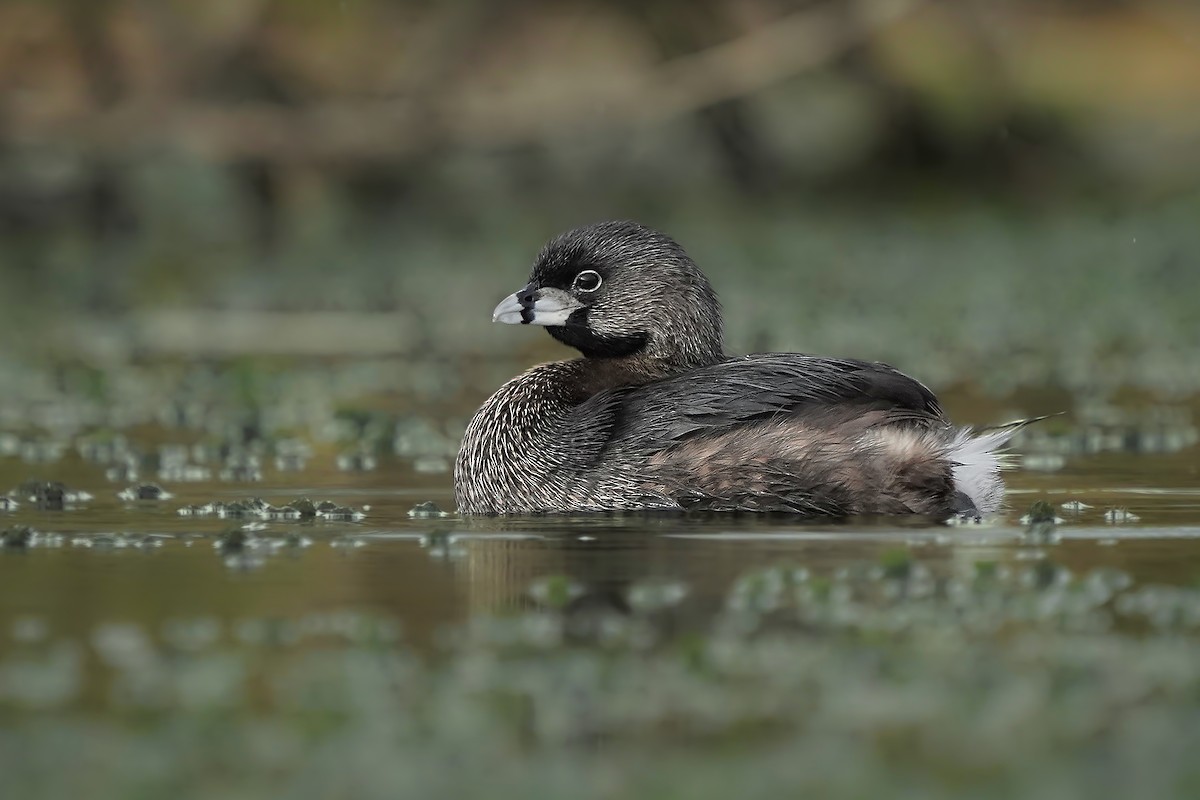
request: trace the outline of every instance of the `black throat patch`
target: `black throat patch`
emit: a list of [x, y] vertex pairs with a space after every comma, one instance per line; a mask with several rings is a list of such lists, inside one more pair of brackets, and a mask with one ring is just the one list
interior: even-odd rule
[[598, 334], [589, 328], [587, 316], [589, 310], [585, 308], [572, 313], [565, 326], [547, 326], [547, 331], [557, 340], [580, 351], [587, 358], [618, 358], [632, 355], [642, 350], [648, 342], [649, 336], [645, 331], [616, 336]]

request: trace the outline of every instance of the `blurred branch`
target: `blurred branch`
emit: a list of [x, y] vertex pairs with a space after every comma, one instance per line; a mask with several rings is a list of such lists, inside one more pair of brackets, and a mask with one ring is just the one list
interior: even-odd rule
[[729, 42], [669, 62], [648, 78], [642, 95], [625, 98], [627, 115], [631, 117], [641, 111], [639, 122], [660, 120], [685, 114], [721, 101], [751, 94], [792, 76], [828, 64], [852, 46], [870, 38], [880, 29], [911, 13], [923, 4], [922, 0], [879, 0], [848, 4], [859, 13], [847, 13], [844, 3], [829, 3], [791, 15]]
[[214, 158], [230, 160], [258, 156], [297, 161], [370, 159], [417, 153], [441, 144], [473, 149], [491, 149], [541, 143], [603, 128], [636, 127], [678, 117], [729, 99], [751, 94], [788, 77], [826, 65], [850, 48], [923, 5], [923, 0], [865, 0], [855, 5], [858, 14], [846, 14], [844, 3], [829, 3], [791, 15], [734, 40], [663, 64], [632, 88], [600, 94], [583, 94], [568, 86], [560, 96], [537, 104], [503, 103], [472, 111], [452, 96], [412, 101], [325, 103], [314, 107], [286, 108], [265, 104], [212, 105], [132, 100], [109, 110], [87, 115], [38, 116], [33, 108], [10, 116], [11, 135], [18, 140], [59, 142], [112, 152], [149, 148], [188, 148]]

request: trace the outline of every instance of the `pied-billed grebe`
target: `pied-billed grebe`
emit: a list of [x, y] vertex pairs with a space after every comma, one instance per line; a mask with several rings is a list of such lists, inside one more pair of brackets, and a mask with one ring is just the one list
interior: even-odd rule
[[554, 238], [540, 252], [527, 285], [498, 304], [493, 321], [545, 326], [552, 337], [582, 352], [582, 358], [534, 367], [506, 383], [481, 406], [468, 425], [455, 467], [456, 501], [461, 514], [505, 514], [643, 509], [773, 511], [823, 515], [915, 513], [941, 517], [987, 513], [999, 509], [1003, 493], [996, 450], [1011, 433], [1004, 430], [979, 434], [950, 424], [931, 390], [886, 364], [782, 353], [729, 357], [724, 354], [720, 304], [707, 279], [675, 240], [634, 222], [615, 221], [581, 227]]

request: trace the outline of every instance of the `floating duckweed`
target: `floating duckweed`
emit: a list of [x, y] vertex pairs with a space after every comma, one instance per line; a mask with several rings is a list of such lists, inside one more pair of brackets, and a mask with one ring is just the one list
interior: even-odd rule
[[316, 515], [323, 519], [331, 521], [352, 521], [356, 522], [365, 519], [366, 515], [364, 512], [347, 506], [336, 506], [319, 509]]
[[43, 464], [56, 463], [61, 459], [66, 448], [65, 443], [57, 441], [39, 440], [35, 441], [26, 441], [21, 443], [18, 454], [22, 461], [31, 464]]
[[1037, 589], [1042, 590], [1058, 586], [1063, 586], [1069, 583], [1071, 576], [1070, 571], [1045, 558], [1041, 558], [1029, 568], [1022, 573], [1021, 580], [1027, 586]]
[[135, 462], [123, 462], [107, 467], [104, 474], [107, 481], [114, 483], [121, 483], [136, 482], [140, 476], [140, 472], [139, 465]]
[[807, 597], [818, 602], [823, 602], [827, 601], [831, 598], [833, 589], [833, 582], [829, 579], [825, 577], [815, 577], [807, 583]]
[[1057, 524], [1062, 522], [1061, 518], [1057, 517], [1051, 504], [1045, 501], [1036, 501], [1030, 507], [1029, 511], [1020, 520], [1022, 524], [1032, 525], [1035, 524]]
[[409, 517], [418, 518], [438, 518], [451, 516], [448, 512], [443, 511], [434, 501], [426, 501], [416, 505], [407, 512]]
[[169, 499], [174, 496], [157, 484], [147, 483], [129, 487], [117, 493], [117, 497], [125, 502], [144, 501], [156, 501]]
[[295, 624], [296, 641], [301, 641], [306, 638], [336, 638], [353, 645], [374, 645], [396, 643], [400, 638], [400, 626], [396, 620], [347, 610], [309, 614], [297, 620]]
[[423, 456], [412, 460], [413, 468], [416, 472], [426, 474], [439, 474], [448, 473], [451, 468], [451, 463], [449, 459], [438, 456]]
[[206, 482], [212, 479], [212, 471], [209, 467], [186, 463], [181, 464], [169, 464], [161, 466], [157, 472], [157, 479], [163, 482], [172, 483]]
[[63, 510], [92, 500], [93, 496], [85, 491], [77, 491], [68, 489], [62, 482], [52, 481], [27, 481], [16, 488], [12, 494], [30, 503], [40, 510]]
[[880, 564], [882, 571], [882, 577], [893, 580], [906, 580], [912, 575], [914, 562], [911, 551], [901, 548], [886, 550], [880, 557]]
[[77, 438], [74, 442], [75, 449], [82, 459], [91, 463], [100, 464], [108, 464], [127, 459], [134, 455], [127, 439], [124, 435], [113, 431], [99, 431]]
[[256, 465], [236, 465], [222, 468], [218, 474], [219, 481], [227, 482], [261, 482], [263, 479], [263, 473], [260, 467]]
[[538, 578], [531, 582], [528, 591], [529, 596], [540, 605], [553, 609], [562, 609], [572, 601], [582, 596], [586, 587], [566, 576], [560, 575], [554, 575]]
[[264, 517], [268, 505], [259, 498], [254, 498], [248, 501], [236, 501], [225, 503], [217, 501], [201, 507], [201, 509], [208, 509], [208, 513], [219, 518], [225, 518]]
[[245, 644], [257, 646], [293, 646], [300, 641], [299, 627], [293, 620], [274, 618], [252, 618], [240, 620], [233, 625], [234, 638]]
[[372, 471], [376, 469], [378, 465], [378, 459], [373, 453], [367, 452], [352, 452], [339, 454], [336, 459], [336, 466], [339, 471]]
[[135, 623], [121, 622], [104, 622], [93, 629], [91, 636], [92, 647], [102, 661], [115, 668], [135, 669], [158, 659], [155, 649], [144, 629]]
[[300, 518], [309, 519], [314, 518], [317, 514], [317, 509], [316, 504], [310, 499], [306, 497], [294, 500], [287, 504], [287, 507], [291, 508], [299, 513]]
[[307, 466], [307, 456], [294, 454], [290, 455], [275, 455], [274, 462], [275, 469], [282, 472], [294, 472], [303, 471]]
[[185, 619], [168, 619], [162, 624], [161, 635], [164, 642], [177, 649], [190, 652], [197, 652], [214, 646], [220, 638], [222, 631], [221, 621], [214, 617], [198, 617]]
[[1114, 507], [1106, 510], [1103, 516], [1104, 521], [1111, 524], [1121, 524], [1134, 523], [1140, 521], [1140, 517], [1125, 508]]
[[803, 567], [786, 566], [754, 571], [744, 575], [736, 581], [727, 596], [727, 606], [732, 610], [765, 613], [776, 610], [794, 601], [794, 591], [809, 582], [811, 577], [808, 569]]
[[645, 613], [658, 611], [679, 604], [688, 595], [688, 588], [686, 584], [680, 581], [672, 580], [643, 580], [635, 583], [627, 590], [626, 597], [630, 608], [636, 612]]
[[1082, 588], [1092, 596], [1098, 604], [1106, 603], [1115, 596], [1131, 587], [1133, 582], [1129, 574], [1119, 569], [1108, 567], [1093, 569], [1085, 577], [1082, 583]]
[[80, 647], [75, 642], [57, 642], [49, 645], [43, 652], [0, 659], [0, 703], [36, 710], [61, 708], [76, 700], [82, 689], [84, 681], [84, 657]]
[[397, 422], [392, 444], [393, 452], [398, 456], [417, 460], [427, 457], [446, 459], [453, 457], [457, 447], [457, 439], [438, 429], [432, 421], [418, 417], [409, 417]]
[[184, 506], [176, 511], [180, 516], [211, 516], [234, 519], [252, 518], [274, 522], [308, 520], [319, 518], [342, 521], [361, 521], [366, 515], [361, 511], [326, 501], [315, 502], [307, 498], [301, 498], [283, 506], [275, 506], [260, 498], [228, 502], [216, 501], [201, 505]]
[[296, 456], [306, 458], [312, 457], [313, 447], [307, 442], [301, 439], [295, 438], [285, 438], [283, 439], [278, 439], [274, 442], [273, 447], [275, 454], [279, 456]]
[[0, 548], [15, 550], [25, 549], [34, 545], [39, 537], [39, 533], [31, 527], [25, 526], [17, 526], [0, 531]]
[[277, 521], [293, 521], [302, 519], [303, 515], [299, 510], [289, 507], [276, 507], [268, 505], [264, 505], [254, 510], [254, 512], [268, 520]]
[[1132, 617], [1144, 619], [1155, 628], [1164, 631], [1200, 629], [1200, 590], [1178, 587], [1149, 585], [1123, 593], [1116, 599], [1114, 606], [1119, 613]]
[[1057, 525], [1063, 522], [1063, 519], [1055, 515], [1053, 506], [1045, 501], [1038, 501], [1032, 504], [1028, 513], [1022, 517], [1020, 521], [1027, 526], [1024, 535], [1026, 541], [1036, 544], [1057, 544], [1061, 539], [1057, 530]]
[[252, 531], [248, 531], [242, 528], [234, 528], [221, 533], [212, 545], [224, 555], [236, 554], [262, 546], [263, 542]]
[[997, 579], [1001, 573], [999, 564], [995, 561], [981, 560], [975, 562], [974, 567], [975, 575], [975, 579], [979, 581], [991, 581]]
[[[1070, 785], [1094, 793], [1186, 793], [1196, 741], [1190, 734], [1200, 692], [1200, 585], [1144, 586], [1106, 562], [1169, 581], [1186, 568], [1188, 523], [1143, 532], [1155, 541], [1087, 528], [1063, 549], [1017, 539], [1000, 519], [993, 533], [884, 527], [794, 528], [768, 543], [752, 539], [774, 523], [720, 522], [751, 543], [706, 542], [655, 533], [710, 533], [717, 525], [670, 520], [630, 546], [627, 521], [494, 520], [485, 530], [552, 532], [529, 543], [432, 531], [420, 544], [438, 557], [475, 556], [469, 564], [421, 564], [434, 584], [455, 585], [452, 606], [411, 609], [416, 648], [431, 635], [446, 646], [415, 654], [400, 645], [397, 621], [345, 609], [225, 622], [213, 610], [328, 607], [344, 590], [309, 598], [279, 595], [353, 564], [359, 579], [415, 555], [411, 536], [450, 522], [397, 519], [396, 495], [372, 480], [380, 526], [396, 536], [335, 538], [331, 547], [373, 546], [359, 557], [301, 549], [353, 526], [300, 525], [343, 507], [329, 500], [277, 498], [285, 506], [215, 495], [171, 522], [162, 509], [103, 508], [62, 528], [162, 524], [183, 544], [150, 560], [135, 552], [140, 538], [129, 533], [70, 533], [82, 552], [4, 558], [11, 620], [0, 633], [0, 712], [12, 719], [6, 784], [17, 794], [68, 794], [82, 784], [98, 796], [129, 796], [193, 780], [183, 792], [258, 796], [277, 774], [334, 775], [347, 758], [368, 765], [350, 777], [365, 793], [470, 796], [484, 775], [497, 798], [563, 795], [594, 784], [621, 796], [809, 793], [816, 796], [946, 796], [994, 791], [1029, 797]], [[137, 392], [150, 416], [169, 405], [172, 422], [212, 436], [203, 448], [180, 446], [171, 456], [229, 468], [227, 454], [254, 455], [208, 392], [172, 402]], [[171, 585], [183, 557], [195, 563], [189, 576], [212, 576], [214, 552], [183, 549], [226, 524], [249, 535], [224, 561], [235, 570], [268, 564], [264, 580], [242, 576], [224, 583]], [[82, 567], [99, 576], [147, 578], [141, 590], [97, 593], [95, 606], [32, 604]], [[324, 397], [306, 409], [300, 392], [279, 391], [254, 435], [262, 443], [282, 429], [321, 431]], [[117, 469], [142, 466], [151, 478], [161, 462], [76, 443], [85, 460]], [[1131, 443], [1093, 430], [1090, 445], [1153, 452], [1172, 448], [1164, 425]], [[404, 443], [404, 464], [450, 463], [439, 426], [433, 444]], [[553, 601], [528, 610], [527, 569], [554, 576], [542, 589]], [[348, 602], [394, 607], [401, 600], [375, 585]], [[1144, 459], [1147, 482], [1187, 461]], [[1103, 463], [1101, 484], [1083, 463], [1080, 486], [1120, 485]], [[10, 522], [47, 525], [24, 498]], [[1079, 576], [1042, 563], [1048, 553], [1078, 570]], [[211, 761], [229, 765], [223, 774], [188, 767]], [[25, 422], [0, 400], [0, 422]], [[1067, 502], [1058, 513], [1104, 516]], [[755, 565], [726, 585], [735, 562]], [[778, 552], [807, 565], [771, 564]], [[122, 472], [112, 492], [139, 480]], [[78, 765], [53, 755], [88, 753]], [[74, 481], [80, 465], [71, 463], [61, 476]], [[1046, 485], [1029, 475], [1016, 488]], [[137, 614], [137, 626], [112, 615]]]
[[72, 546], [77, 547], [104, 550], [138, 549], [143, 550], [159, 548], [168, 537], [164, 535], [130, 535], [118, 533], [100, 533], [95, 534], [76, 536], [71, 541]]

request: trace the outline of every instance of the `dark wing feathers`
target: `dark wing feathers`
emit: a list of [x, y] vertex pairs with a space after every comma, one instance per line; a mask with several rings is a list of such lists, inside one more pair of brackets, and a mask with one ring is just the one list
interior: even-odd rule
[[734, 358], [675, 377], [630, 390], [623, 390], [621, 421], [630, 429], [613, 432], [618, 436], [645, 436], [653, 440], [670, 441], [781, 415], [804, 414], [820, 415], [824, 409], [860, 406], [864, 411], [877, 409], [897, 412], [897, 420], [907, 417], [926, 422], [945, 418], [936, 397], [922, 384], [883, 363], [815, 357], [796, 354], [759, 354]]
[[560, 452], [571, 453], [570, 463], [559, 466], [575, 470], [594, 467], [615, 449], [651, 453], [693, 437], [720, 434], [743, 425], [783, 416], [804, 415], [815, 421], [826, 415], [842, 420], [851, 408], [889, 411], [890, 421], [910, 420], [921, 425], [944, 418], [935, 396], [924, 385], [884, 364], [789, 354], [763, 354], [739, 357], [647, 385], [622, 387], [599, 392], [575, 407], [560, 428]]
[[603, 449], [609, 445], [626, 412], [625, 405], [633, 387], [623, 387], [599, 392], [575, 407], [563, 422], [559, 435], [560, 450], [571, 453], [583, 463], [593, 463]]

